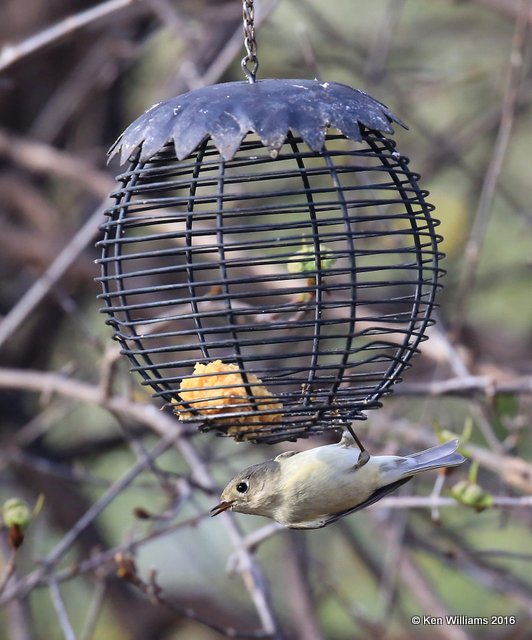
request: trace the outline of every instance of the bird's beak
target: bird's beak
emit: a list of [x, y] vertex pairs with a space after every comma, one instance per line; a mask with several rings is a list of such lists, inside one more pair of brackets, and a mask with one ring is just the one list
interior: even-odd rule
[[210, 511], [211, 517], [215, 516], [231, 508], [234, 503], [233, 501], [222, 501], [217, 505]]

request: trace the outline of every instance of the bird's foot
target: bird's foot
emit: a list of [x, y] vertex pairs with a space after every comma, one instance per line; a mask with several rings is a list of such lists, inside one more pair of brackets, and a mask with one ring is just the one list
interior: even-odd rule
[[370, 456], [368, 452], [366, 450], [362, 450], [359, 455], [359, 457], [357, 462], [354, 467], [354, 470], [360, 469], [362, 467], [370, 460]]

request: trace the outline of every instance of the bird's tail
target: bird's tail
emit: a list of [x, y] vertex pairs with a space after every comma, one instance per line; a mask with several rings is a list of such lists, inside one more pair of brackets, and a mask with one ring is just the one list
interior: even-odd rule
[[410, 463], [414, 463], [411, 467], [411, 472], [416, 473], [427, 470], [435, 469], [443, 467], [452, 467], [462, 464], [466, 459], [456, 451], [460, 442], [456, 439], [408, 456]]

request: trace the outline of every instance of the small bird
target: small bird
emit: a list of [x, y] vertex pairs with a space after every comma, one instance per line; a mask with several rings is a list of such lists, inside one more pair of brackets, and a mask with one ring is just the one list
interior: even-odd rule
[[346, 515], [373, 504], [409, 480], [418, 472], [445, 467], [453, 467], [461, 464], [466, 460], [457, 452], [458, 440], [454, 440], [405, 457], [395, 456], [371, 456], [357, 447], [351, 435], [345, 432], [339, 443], [322, 446], [300, 452], [291, 451], [280, 454], [274, 459], [248, 467], [229, 482], [221, 494], [221, 502], [210, 511], [214, 516], [228, 509], [241, 513], [259, 515], [271, 518], [286, 527], [296, 529], [311, 529], [323, 527]]

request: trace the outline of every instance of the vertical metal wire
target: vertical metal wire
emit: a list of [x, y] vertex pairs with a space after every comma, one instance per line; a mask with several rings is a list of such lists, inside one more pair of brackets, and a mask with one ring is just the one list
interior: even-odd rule
[[[139, 159], [141, 152], [140, 147], [130, 159], [129, 170], [122, 179], [122, 188], [115, 196], [116, 203], [120, 205], [116, 225], [113, 231], [115, 240], [123, 236], [123, 222], [127, 221], [129, 214], [129, 208], [134, 190], [139, 181], [143, 169], [146, 163], [141, 163]], [[118, 241], [113, 246], [114, 262], [114, 287], [118, 290], [124, 290], [124, 280], [122, 256], [122, 248]], [[126, 297], [120, 292], [117, 296], [123, 309], [124, 316], [132, 334], [130, 339], [139, 349], [143, 350], [143, 344], [131, 315]], [[157, 391], [161, 391], [163, 387], [153, 380], [162, 379], [163, 375], [153, 366], [153, 362], [149, 354], [143, 353], [141, 357], [147, 368], [151, 368], [151, 374], [143, 374], [144, 379]], [[117, 330], [116, 318], [107, 321]], [[109, 265], [104, 261], [102, 266], [106, 275]], [[140, 360], [134, 357], [135, 364], [142, 366]], [[104, 247], [101, 256], [105, 256], [106, 251]], [[107, 304], [110, 304], [110, 299], [107, 299]]]
[[348, 360], [352, 350], [352, 344], [356, 326], [357, 300], [357, 289], [356, 254], [355, 247], [349, 220], [349, 213], [343, 190], [333, 161], [326, 147], [325, 146], [322, 152], [325, 159], [326, 164], [330, 172], [332, 182], [336, 190], [338, 201], [342, 211], [342, 215], [346, 234], [346, 239], [349, 248], [351, 261], [351, 297], [349, 319], [345, 346], [341, 361], [339, 362], [334, 383], [331, 386], [327, 403], [331, 403], [343, 379], [345, 370], [348, 364]]
[[190, 295], [190, 302], [194, 317], [194, 323], [196, 327], [198, 340], [201, 351], [204, 358], [209, 359], [209, 355], [204, 334], [202, 320], [202, 316], [199, 312], [194, 278], [192, 241], [193, 237], [192, 231], [195, 197], [197, 189], [199, 175], [203, 166], [203, 158], [209, 141], [205, 140], [201, 145], [198, 150], [195, 161], [196, 161], [192, 174], [189, 192], [189, 199], [187, 205], [188, 214], [186, 220], [186, 235], [185, 239], [186, 245], [187, 276]]
[[322, 278], [319, 239], [319, 232], [317, 222], [315, 206], [310, 183], [303, 159], [300, 154], [298, 145], [293, 135], [289, 131], [287, 139], [293, 151], [298, 166], [300, 170], [301, 178], [305, 190], [305, 194], [309, 210], [309, 216], [311, 224], [314, 247], [314, 253], [316, 262], [315, 291], [316, 300], [315, 311], [315, 322], [313, 330], [313, 340], [311, 360], [309, 364], [308, 377], [305, 389], [303, 392], [302, 405], [308, 406], [312, 390], [312, 386], [315, 380], [317, 370], [321, 329], [322, 295]]
[[[370, 398], [376, 398], [380, 396], [394, 384], [400, 380], [400, 375], [423, 338], [426, 328], [431, 322], [431, 314], [435, 301], [437, 287], [434, 281], [428, 283], [424, 280], [424, 260], [428, 253], [424, 250], [417, 218], [409, 199], [408, 194], [385, 154], [381, 154], [381, 161], [387, 169], [401, 197], [409, 218], [415, 250], [417, 269], [414, 298], [410, 316], [410, 331], [406, 334], [402, 345], [391, 366]], [[413, 182], [413, 176], [408, 170], [408, 160], [399, 155], [397, 163], [409, 180], [409, 186], [415, 186], [417, 193], [417, 204], [425, 204], [424, 220], [429, 229], [431, 244], [432, 270], [432, 278], [438, 272], [439, 266], [438, 237], [435, 231], [435, 224], [429, 214], [429, 205], [424, 202], [423, 194]], [[393, 142], [379, 135], [384, 146], [393, 154], [395, 147]], [[427, 295], [422, 291], [427, 284], [431, 285], [429, 299], [425, 304], [425, 311], [421, 311], [421, 306], [424, 302], [423, 298]], [[372, 150], [379, 154], [379, 148], [375, 141], [368, 137], [367, 141]], [[419, 320], [421, 327], [414, 327]]]
[[227, 312], [230, 327], [231, 343], [248, 400], [254, 412], [258, 410], [257, 403], [246, 371], [244, 359], [236, 327], [235, 317], [233, 309], [231, 293], [229, 284], [230, 280], [227, 269], [224, 236], [224, 204], [225, 182], [225, 162], [220, 155], [219, 161], [218, 184], [217, 188], [216, 233], [218, 247], [220, 279], [220, 285], [222, 289], [224, 302]]

